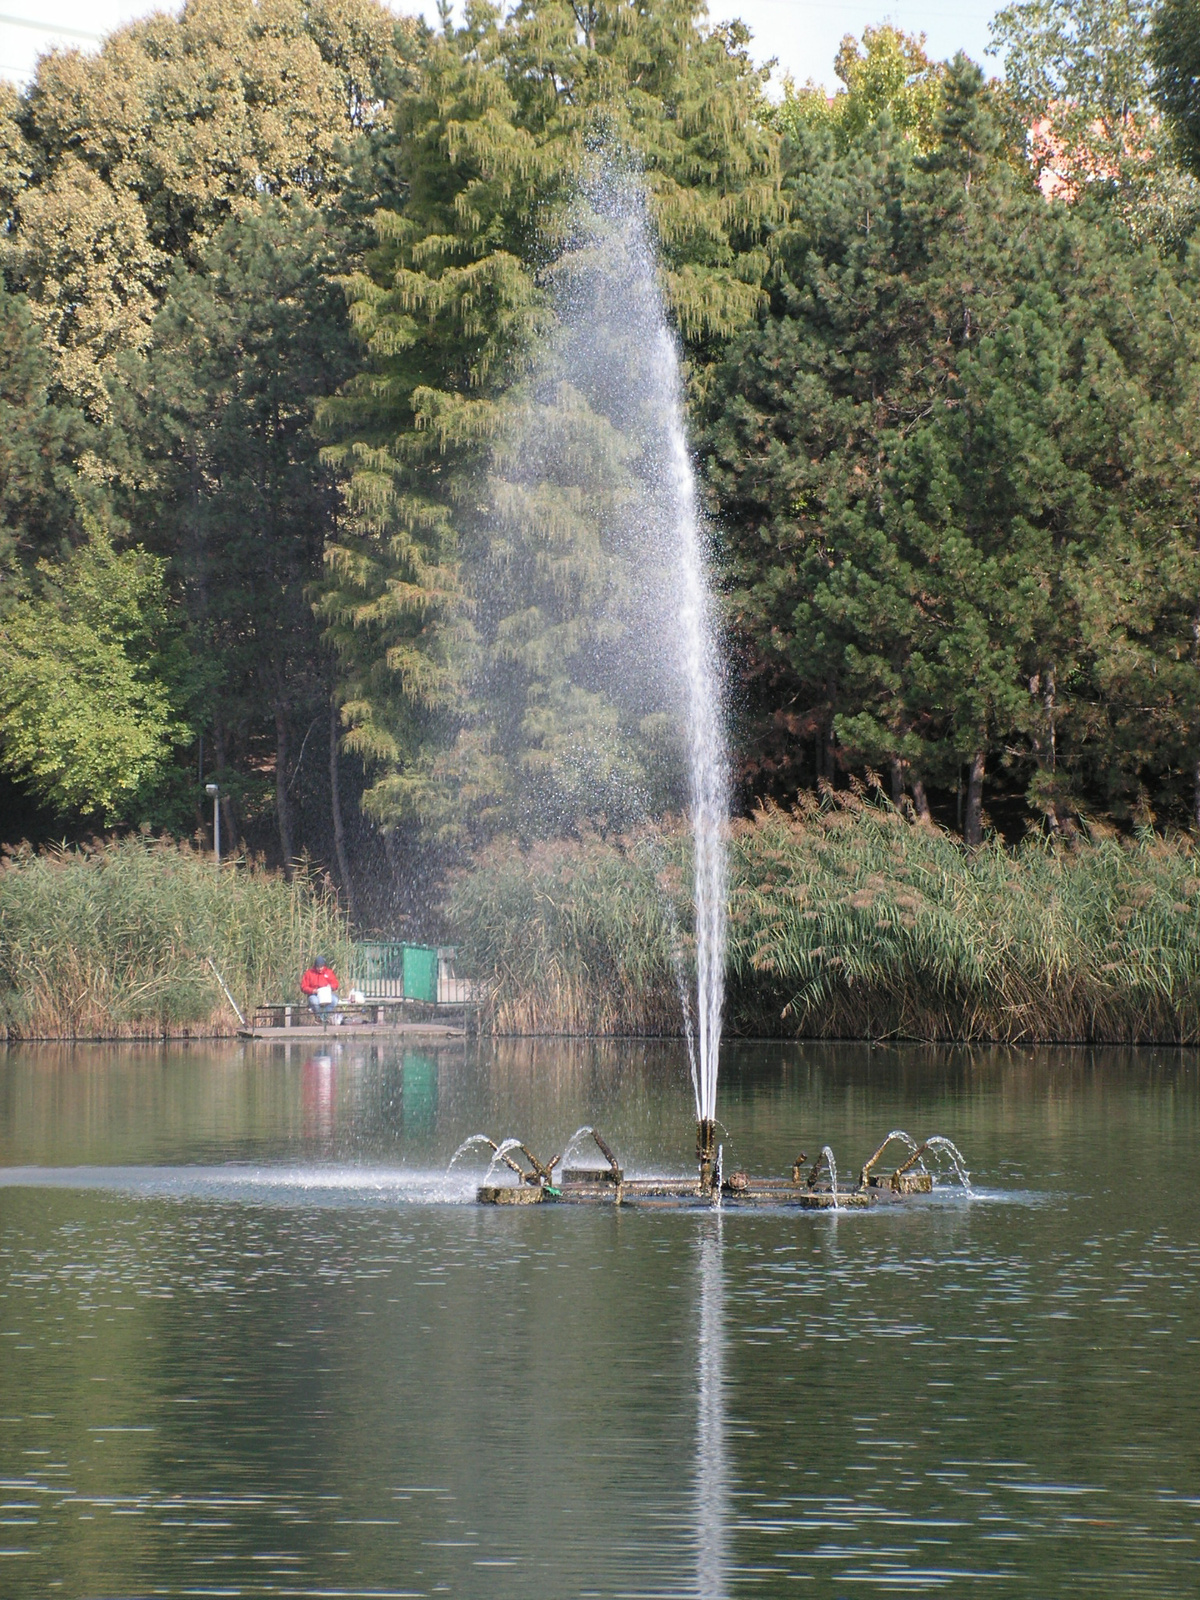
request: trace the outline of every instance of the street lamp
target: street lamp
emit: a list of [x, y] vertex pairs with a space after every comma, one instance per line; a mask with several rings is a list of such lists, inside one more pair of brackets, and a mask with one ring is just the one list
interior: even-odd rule
[[213, 830], [215, 863], [219, 868], [221, 855], [220, 834], [220, 789], [218, 783], [212, 782], [206, 784], [206, 793], [213, 798]]

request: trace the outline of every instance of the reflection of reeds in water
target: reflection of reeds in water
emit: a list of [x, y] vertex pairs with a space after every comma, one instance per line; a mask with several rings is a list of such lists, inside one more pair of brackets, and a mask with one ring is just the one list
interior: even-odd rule
[[339, 963], [347, 951], [345, 929], [332, 890], [298, 872], [292, 884], [256, 868], [225, 866], [218, 874], [209, 855], [163, 843], [131, 839], [84, 848], [15, 854], [0, 869], [0, 1001], [7, 1036], [29, 1038], [126, 1038], [233, 1033], [238, 1025], [205, 959], [211, 955], [242, 1007], [295, 995], [298, 977], [317, 950]]
[[[767, 809], [732, 830], [728, 968], [731, 1024], [743, 1032], [835, 1037], [898, 1037], [1001, 1041], [1200, 1042], [1200, 853], [1190, 841], [1103, 839], [1063, 846], [1032, 838], [1013, 851], [994, 841], [970, 855], [946, 832], [908, 823], [884, 804], [851, 794], [805, 802], [792, 814]], [[684, 835], [647, 834], [612, 845], [594, 840], [489, 856], [455, 888], [451, 907], [470, 972], [493, 976], [496, 1031], [681, 1032], [666, 895], [687, 926], [688, 841]]]

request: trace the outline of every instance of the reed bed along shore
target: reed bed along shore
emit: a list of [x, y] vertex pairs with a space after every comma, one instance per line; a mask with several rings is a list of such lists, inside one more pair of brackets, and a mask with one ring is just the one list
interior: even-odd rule
[[[732, 829], [728, 1017], [730, 1031], [746, 1034], [1003, 1042], [1200, 1043], [1200, 852], [1191, 840], [1081, 838], [1067, 844], [1032, 837], [1013, 850], [994, 840], [972, 854], [940, 829], [908, 823], [882, 801], [851, 794], [808, 802], [791, 812], [767, 809]], [[673, 950], [688, 964], [687, 925], [688, 842], [683, 832], [648, 832], [613, 844], [597, 840], [491, 852], [455, 884], [449, 906], [464, 970], [491, 980], [490, 1026], [496, 1033], [678, 1033], [681, 1017]]]
[[207, 961], [212, 958], [242, 1009], [291, 994], [315, 949], [340, 962], [348, 952], [346, 928], [332, 891], [301, 872], [291, 882], [253, 866], [227, 864], [218, 872], [209, 856], [166, 841], [128, 838], [81, 848], [14, 852], [0, 864], [0, 1030], [7, 1039], [123, 1039], [232, 1035], [239, 1025]]
[[[953, 835], [905, 821], [881, 800], [846, 793], [803, 803], [796, 811], [765, 810], [732, 826], [727, 1010], [729, 1031], [746, 1035], [975, 1041], [1200, 1044], [1200, 850], [1191, 839], [1029, 839], [1013, 850], [994, 840], [969, 854]], [[207, 962], [211, 955], [243, 1009], [293, 993], [299, 973], [317, 948], [349, 966], [349, 933], [332, 891], [301, 873], [291, 882], [252, 866], [222, 868], [188, 846], [135, 838], [82, 848], [10, 854], [0, 866], [0, 1033], [10, 1039], [126, 1039], [231, 1035], [238, 1024]], [[649, 829], [628, 838], [495, 847], [454, 881], [446, 910], [459, 948], [458, 968], [489, 991], [481, 1025], [499, 1035], [675, 1036], [681, 1032], [680, 976], [690, 989], [690, 843], [684, 829]]]
[[482, 982], [489, 995], [482, 1025], [498, 1034], [675, 1036], [682, 1031], [682, 1014], [672, 957], [676, 922], [681, 912], [680, 839], [649, 832], [613, 845], [596, 839], [538, 844], [526, 853], [505, 845], [494, 846], [454, 882], [446, 911], [458, 948], [457, 969]]

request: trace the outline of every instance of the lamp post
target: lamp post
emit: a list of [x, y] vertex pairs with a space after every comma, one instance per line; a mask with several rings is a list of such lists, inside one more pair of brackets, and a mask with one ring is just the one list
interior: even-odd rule
[[213, 828], [215, 864], [219, 867], [221, 856], [220, 831], [220, 789], [218, 783], [212, 782], [206, 784], [206, 792], [213, 798]]

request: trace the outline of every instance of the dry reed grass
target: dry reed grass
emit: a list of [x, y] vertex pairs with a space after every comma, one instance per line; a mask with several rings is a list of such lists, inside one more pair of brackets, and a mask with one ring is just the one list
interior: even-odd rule
[[119, 1039], [230, 1035], [238, 1024], [205, 959], [211, 956], [243, 1009], [290, 994], [316, 947], [340, 960], [348, 951], [346, 927], [330, 888], [300, 873], [291, 884], [257, 867], [225, 865], [218, 874], [210, 859], [187, 846], [136, 837], [74, 849], [13, 852], [0, 864], [0, 1018], [4, 1037], [28, 1039]]
[[[971, 855], [952, 835], [908, 823], [878, 797], [846, 794], [803, 802], [794, 812], [764, 809], [732, 831], [728, 978], [730, 1027], [741, 1033], [1001, 1042], [1200, 1043], [1200, 854], [1190, 839], [1078, 840], [1066, 845], [1032, 837], [1012, 851], [995, 839]], [[688, 840], [679, 832], [649, 832], [611, 845], [596, 841], [493, 852], [454, 887], [450, 909], [470, 971], [493, 975], [495, 1032], [674, 1033], [681, 1027], [671, 955], [672, 914], [687, 926]]]
[[486, 980], [491, 996], [485, 1019], [493, 1032], [504, 1034], [673, 1035], [680, 1030], [680, 1009], [672, 975], [670, 910], [676, 896], [660, 892], [657, 879], [672, 868], [670, 853], [678, 856], [678, 840], [649, 833], [614, 845], [594, 839], [539, 844], [525, 854], [509, 845], [496, 845], [453, 884], [448, 911], [458, 940], [460, 969]]

